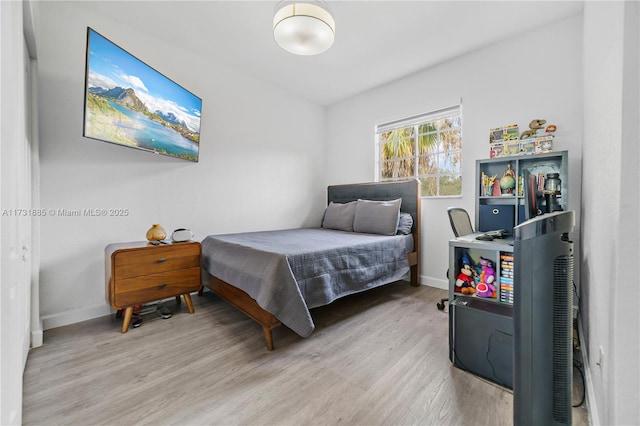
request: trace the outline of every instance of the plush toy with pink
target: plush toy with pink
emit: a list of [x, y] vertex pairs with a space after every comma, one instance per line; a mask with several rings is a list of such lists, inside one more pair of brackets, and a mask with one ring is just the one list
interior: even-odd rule
[[491, 261], [487, 259], [480, 257], [481, 272], [479, 277], [479, 281], [476, 285], [476, 292], [477, 296], [481, 297], [490, 298], [496, 298], [497, 290], [494, 284], [496, 279], [496, 275], [495, 270]]

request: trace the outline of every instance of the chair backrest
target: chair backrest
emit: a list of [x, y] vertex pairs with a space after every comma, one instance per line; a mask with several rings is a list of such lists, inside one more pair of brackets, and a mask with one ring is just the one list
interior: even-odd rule
[[456, 207], [449, 207], [447, 210], [452, 229], [455, 236], [456, 237], [472, 234], [474, 233], [473, 227], [468, 213], [465, 209]]

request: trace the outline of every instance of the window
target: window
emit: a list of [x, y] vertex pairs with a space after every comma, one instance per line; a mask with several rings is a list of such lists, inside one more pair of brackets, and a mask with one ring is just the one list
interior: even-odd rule
[[461, 165], [461, 133], [462, 117], [461, 106], [456, 106], [451, 108], [376, 126], [377, 166], [378, 181], [391, 181], [415, 177], [421, 181], [421, 193], [423, 197], [456, 196], [461, 195], [462, 182]]

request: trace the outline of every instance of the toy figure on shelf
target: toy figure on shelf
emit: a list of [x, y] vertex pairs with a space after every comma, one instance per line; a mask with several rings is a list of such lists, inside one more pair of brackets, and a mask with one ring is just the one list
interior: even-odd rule
[[475, 287], [475, 281], [473, 277], [474, 273], [472, 266], [467, 254], [464, 252], [462, 259], [462, 266], [459, 274], [456, 280], [454, 291], [457, 293], [472, 295], [476, 292]]
[[496, 274], [491, 261], [487, 259], [481, 257], [480, 259], [481, 271], [478, 284], [476, 286], [476, 293], [479, 297], [492, 298], [496, 298], [497, 290], [494, 284], [496, 278]]
[[507, 168], [504, 172], [503, 176], [500, 180], [500, 186], [502, 193], [507, 194], [512, 194], [515, 186], [515, 172], [512, 167], [511, 163], [508, 163]]
[[543, 129], [545, 124], [546, 124], [546, 120], [542, 119], [533, 119], [529, 124], [529, 129], [521, 133], [520, 140], [536, 136], [537, 130]]
[[548, 135], [552, 135], [552, 137], [557, 129], [557, 126], [553, 124], [550, 124], [546, 127], [545, 131]]
[[498, 179], [494, 179], [493, 182], [492, 186], [492, 190], [491, 195], [494, 196], [501, 196], [502, 194], [501, 188], [500, 185], [500, 180]]

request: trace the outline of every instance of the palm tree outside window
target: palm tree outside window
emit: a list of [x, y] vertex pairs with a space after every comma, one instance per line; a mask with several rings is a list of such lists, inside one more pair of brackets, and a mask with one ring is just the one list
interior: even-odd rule
[[461, 105], [376, 126], [377, 165], [377, 176], [379, 181], [392, 181], [415, 177], [421, 182], [421, 193], [423, 197], [435, 197], [460, 196], [462, 187], [461, 161], [462, 127], [462, 116]]

